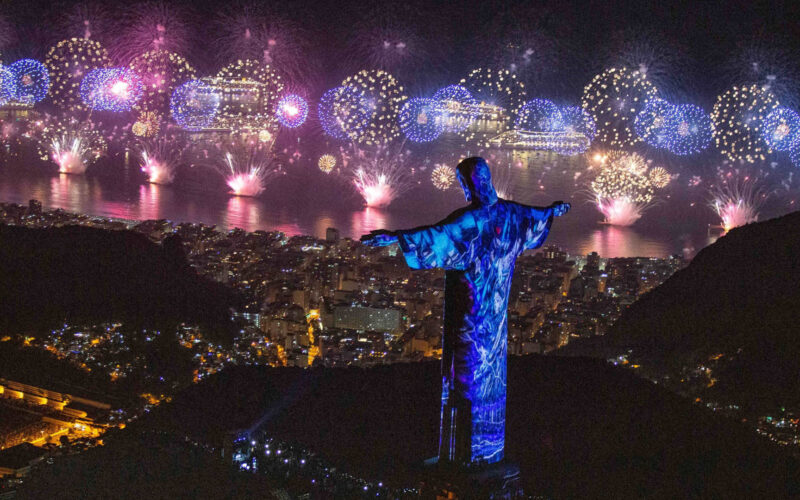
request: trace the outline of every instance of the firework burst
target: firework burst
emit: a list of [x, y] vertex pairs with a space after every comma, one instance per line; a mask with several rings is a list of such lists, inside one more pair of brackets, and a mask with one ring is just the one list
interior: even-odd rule
[[436, 166], [432, 171], [431, 176], [431, 182], [436, 189], [444, 191], [450, 188], [456, 178], [456, 173], [454, 169], [446, 165], [441, 164]]
[[662, 189], [668, 186], [672, 179], [672, 177], [667, 170], [662, 167], [655, 167], [649, 171], [649, 179], [653, 186], [658, 189]]
[[274, 141], [267, 142], [261, 141], [254, 137], [241, 136], [227, 141], [219, 150], [219, 159], [215, 164], [216, 168], [223, 176], [232, 194], [236, 196], [255, 197], [261, 194], [270, 180], [283, 173], [280, 163], [274, 151]]
[[[404, 94], [404, 89], [392, 75], [382, 70], [363, 70], [353, 75], [349, 76], [342, 83], [342, 87], [349, 87], [354, 89], [363, 96], [363, 101], [371, 112], [371, 117], [368, 123], [359, 134], [357, 140], [367, 146], [376, 146], [394, 139], [398, 138], [401, 132], [398, 123], [398, 114], [407, 98]], [[347, 129], [357, 129], [357, 127], [351, 127], [350, 122], [354, 120], [358, 121], [361, 114], [357, 114], [347, 120]]]
[[41, 149], [49, 152], [49, 156], [58, 166], [60, 173], [75, 174], [81, 174], [85, 172], [89, 165], [105, 153], [107, 144], [103, 137], [95, 128], [93, 123], [89, 121], [80, 121], [73, 119], [69, 119], [62, 122], [55, 121], [44, 125], [40, 133]]
[[188, 54], [191, 46], [191, 29], [184, 13], [177, 7], [172, 4], [160, 1], [135, 4], [129, 8], [123, 20], [124, 27], [120, 36], [116, 38], [116, 42], [112, 52], [116, 61], [126, 64], [133, 61], [136, 57], [149, 52], [163, 51], [180, 54]]
[[641, 72], [622, 67], [609, 69], [595, 76], [583, 91], [581, 106], [591, 114], [595, 121], [598, 131], [596, 140], [607, 146], [622, 149], [634, 146], [642, 140], [633, 129], [634, 122], [638, 114], [650, 100], [657, 96], [657, 89]]
[[387, 143], [365, 148], [358, 146], [354, 141], [351, 146], [351, 151], [342, 151], [344, 162], [347, 167], [352, 184], [367, 206], [372, 207], [385, 207], [389, 205], [398, 197], [410, 189], [412, 185], [412, 181], [408, 166], [410, 152], [404, 149], [404, 143]]
[[643, 159], [638, 155], [623, 155], [610, 159], [608, 163], [591, 183], [591, 189], [597, 208], [605, 217], [605, 223], [612, 225], [625, 226], [631, 225], [641, 218], [644, 210], [651, 205], [654, 199], [654, 186], [647, 172], [646, 167], [642, 168]]
[[729, 175], [724, 177], [714, 186], [709, 190], [711, 197], [710, 206], [720, 218], [722, 228], [727, 232], [736, 227], [742, 226], [757, 221], [760, 207], [767, 198], [767, 194], [759, 185], [757, 180], [748, 176]]
[[780, 105], [772, 93], [756, 85], [751, 85], [744, 87], [733, 87], [717, 98], [711, 115], [715, 142], [720, 152], [732, 161], [740, 161], [752, 164], [759, 160], [763, 161], [771, 151], [761, 134], [765, 118]]
[[84, 77], [93, 69], [110, 67], [110, 62], [106, 50], [96, 41], [79, 38], [64, 40], [49, 49], [45, 61], [45, 65], [48, 71], [50, 80], [50, 91], [54, 104], [63, 108], [80, 110], [85, 109], [81, 99], [80, 86]]
[[336, 157], [330, 154], [323, 154], [318, 160], [318, 167], [322, 172], [327, 174], [333, 171], [337, 163]]
[[176, 170], [182, 158], [184, 149], [176, 137], [163, 136], [150, 140], [142, 140], [139, 144], [139, 152], [141, 169], [148, 177], [148, 182], [155, 184], [170, 184], [174, 179]]
[[158, 49], [140, 55], [134, 58], [129, 65], [142, 81], [144, 89], [144, 94], [137, 107], [144, 111], [149, 111], [164, 114], [168, 109], [170, 97], [175, 89], [179, 86], [195, 78], [195, 70], [182, 56], [166, 50]]

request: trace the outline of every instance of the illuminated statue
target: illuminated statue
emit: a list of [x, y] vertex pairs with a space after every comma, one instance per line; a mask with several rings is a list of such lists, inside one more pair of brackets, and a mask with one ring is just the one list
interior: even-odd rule
[[531, 207], [498, 198], [492, 183], [489, 167], [484, 159], [473, 157], [462, 161], [457, 168], [457, 176], [470, 205], [456, 211], [437, 224], [408, 230], [394, 231], [378, 230], [362, 237], [361, 241], [370, 246], [385, 246], [398, 242], [408, 264], [412, 269], [443, 268], [446, 272], [442, 374], [443, 378], [439, 462], [462, 465], [499, 462], [503, 457], [505, 433], [507, 333], [507, 307], [512, 276], [516, 259], [524, 250], [540, 247], [546, 239], [554, 216], [561, 216], [569, 210], [570, 204], [557, 202], [546, 208]]

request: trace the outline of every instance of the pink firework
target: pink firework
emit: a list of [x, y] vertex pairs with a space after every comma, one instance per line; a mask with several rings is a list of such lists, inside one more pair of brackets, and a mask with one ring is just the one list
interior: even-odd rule
[[722, 228], [727, 232], [736, 227], [742, 226], [757, 221], [760, 207], [769, 195], [757, 186], [756, 178], [746, 177], [740, 178], [732, 176], [725, 178], [709, 190], [712, 198], [710, 205], [720, 218]]
[[216, 167], [224, 177], [233, 195], [253, 197], [257, 196], [263, 192], [268, 182], [276, 176], [284, 173], [274, 151], [274, 142], [261, 141], [254, 137], [242, 137], [230, 141], [221, 147], [221, 159], [216, 163]]
[[112, 16], [109, 12], [104, 3], [97, 1], [87, 1], [85, 2], [78, 2], [64, 12], [60, 23], [63, 27], [63, 30], [71, 37], [90, 39], [98, 40], [105, 45], [110, 39], [116, 28], [112, 20]]
[[350, 152], [342, 152], [343, 163], [348, 169], [352, 184], [367, 206], [374, 207], [385, 207], [389, 205], [398, 197], [410, 189], [412, 185], [411, 173], [408, 164], [409, 152], [403, 149], [405, 144], [384, 143], [368, 148], [360, 148], [354, 143]]
[[164, 136], [151, 141], [142, 141], [140, 144], [140, 159], [141, 169], [148, 177], [148, 182], [155, 184], [170, 184], [174, 179], [175, 173], [183, 154], [183, 150], [180, 146], [179, 140], [174, 137], [170, 138]]
[[308, 38], [297, 24], [276, 14], [270, 12], [261, 4], [254, 3], [240, 7], [232, 7], [230, 11], [219, 16], [216, 23], [219, 36], [215, 42], [215, 51], [221, 64], [239, 60], [256, 60], [274, 67], [287, 79], [294, 82], [306, 81], [318, 72], [308, 63], [314, 59], [305, 57], [309, 50]]
[[642, 204], [634, 202], [626, 198], [617, 198], [613, 199], [597, 200], [597, 209], [605, 216], [605, 221], [607, 224], [621, 226], [629, 226], [633, 224], [641, 218], [643, 210]]
[[112, 52], [115, 60], [126, 64], [136, 57], [149, 51], [160, 50], [182, 54], [187, 54], [190, 46], [191, 36], [191, 30], [185, 15], [179, 8], [162, 1], [135, 4], [128, 12], [124, 20], [125, 27], [122, 31], [121, 36], [117, 37], [115, 46]]

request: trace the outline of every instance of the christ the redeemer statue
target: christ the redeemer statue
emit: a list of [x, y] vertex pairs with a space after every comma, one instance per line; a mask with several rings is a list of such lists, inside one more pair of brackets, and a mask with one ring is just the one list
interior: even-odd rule
[[457, 167], [457, 176], [470, 205], [456, 211], [437, 224], [401, 231], [376, 230], [360, 239], [369, 246], [385, 246], [398, 242], [408, 264], [413, 269], [442, 268], [446, 270], [442, 373], [443, 377], [439, 462], [457, 465], [490, 464], [503, 460], [505, 433], [507, 339], [507, 309], [510, 287], [516, 258], [525, 250], [540, 247], [547, 237], [553, 218], [564, 214], [570, 209], [570, 204], [557, 202], [545, 208], [532, 207], [498, 198], [492, 183], [489, 167], [483, 158], [474, 157], [463, 160]]

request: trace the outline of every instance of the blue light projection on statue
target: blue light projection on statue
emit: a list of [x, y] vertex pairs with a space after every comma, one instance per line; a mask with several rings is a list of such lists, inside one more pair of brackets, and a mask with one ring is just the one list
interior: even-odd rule
[[484, 159], [474, 157], [462, 161], [457, 167], [457, 176], [470, 205], [454, 212], [437, 224], [401, 231], [378, 230], [362, 237], [361, 241], [370, 246], [384, 246], [398, 242], [409, 267], [416, 269], [442, 268], [446, 270], [442, 375], [443, 379], [439, 461], [465, 465], [497, 462], [503, 459], [505, 432], [507, 335], [507, 309], [509, 293], [516, 258], [525, 250], [540, 247], [546, 239], [554, 216], [561, 216], [569, 210], [570, 204], [557, 202], [548, 207], [532, 207], [498, 198], [492, 183], [489, 167]]

